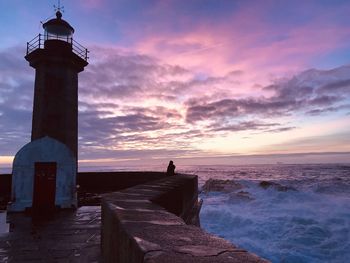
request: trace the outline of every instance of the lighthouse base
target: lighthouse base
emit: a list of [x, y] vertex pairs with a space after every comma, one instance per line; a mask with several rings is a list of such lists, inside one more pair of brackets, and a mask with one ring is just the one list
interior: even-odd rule
[[11, 201], [8, 207], [8, 211], [13, 212], [20, 212], [29, 209], [34, 209], [38, 211], [48, 211], [57, 207], [62, 208], [68, 208], [77, 207], [76, 180], [77, 167], [75, 157], [69, 148], [62, 143], [49, 137], [44, 137], [33, 141], [24, 146], [16, 155], [13, 164]]

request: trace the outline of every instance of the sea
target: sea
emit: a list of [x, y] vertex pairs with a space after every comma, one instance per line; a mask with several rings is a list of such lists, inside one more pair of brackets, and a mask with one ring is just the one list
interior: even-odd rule
[[[200, 187], [209, 179], [233, 180], [241, 184], [244, 188], [230, 192], [201, 192], [200, 197], [204, 200], [200, 215], [201, 227], [207, 231], [224, 238], [243, 248], [275, 263], [343, 263], [350, 262], [350, 164], [292, 164], [277, 164], [273, 165], [223, 166], [198, 166], [183, 172], [197, 174], [199, 178]], [[281, 186], [264, 188], [259, 185], [263, 181], [275, 182]], [[237, 192], [244, 192], [244, 198], [237, 198]]]
[[[218, 165], [178, 166], [176, 171], [181, 173], [198, 175], [200, 190], [208, 179], [212, 179], [233, 181], [241, 185], [242, 188], [223, 191], [201, 191], [200, 196], [203, 200], [203, 205], [200, 213], [201, 227], [207, 231], [230, 241], [236, 245], [271, 261], [275, 263], [345, 263], [350, 262], [350, 164], [271, 164], [267, 165]], [[159, 171], [164, 171], [167, 167], [159, 166], [139, 166], [137, 167], [86, 167], [80, 170], [85, 171], [148, 170]], [[270, 186], [265, 188], [259, 184], [264, 181], [272, 182], [281, 187]]]

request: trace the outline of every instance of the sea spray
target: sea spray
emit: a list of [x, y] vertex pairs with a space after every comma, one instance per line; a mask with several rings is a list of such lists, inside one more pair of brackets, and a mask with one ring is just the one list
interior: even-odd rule
[[[331, 166], [324, 169], [320, 166], [304, 166], [302, 167], [287, 166], [283, 173], [275, 174], [271, 171], [281, 171], [280, 167], [269, 167], [270, 178], [275, 183], [284, 187], [261, 187], [259, 179], [267, 180], [266, 169], [257, 172], [258, 167], [250, 167], [254, 171], [253, 176], [246, 171], [250, 168], [245, 167], [246, 174], [244, 176], [236, 171], [236, 166], [232, 170], [230, 175], [217, 173], [214, 178], [231, 179], [244, 186], [244, 192], [249, 192], [250, 200], [232, 200], [232, 193], [214, 191], [200, 194], [204, 201], [200, 217], [202, 227], [208, 231], [229, 240], [242, 247], [274, 262], [309, 262], [313, 263], [324, 262], [333, 262], [340, 263], [347, 262], [350, 257], [350, 207], [349, 166]], [[207, 171], [202, 175], [196, 171], [203, 178], [208, 176]], [[317, 170], [323, 170], [317, 176]], [[215, 174], [210, 171], [211, 177]], [[235, 189], [234, 193], [241, 191]]]

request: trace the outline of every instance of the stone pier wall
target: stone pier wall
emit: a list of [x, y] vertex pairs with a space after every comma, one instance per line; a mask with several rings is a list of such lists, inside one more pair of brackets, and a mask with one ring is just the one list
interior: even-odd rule
[[[78, 192], [79, 206], [86, 205], [100, 205], [100, 194], [104, 193], [117, 191], [148, 182], [166, 177], [166, 173], [164, 172], [131, 171], [127, 171], [123, 172], [119, 171], [117, 172], [78, 172], [77, 177], [77, 183], [79, 186]], [[0, 210], [5, 210], [10, 199], [11, 193], [11, 188], [12, 174], [0, 174]]]
[[189, 224], [198, 200], [197, 176], [178, 175], [157, 180], [116, 192], [103, 195], [102, 202], [101, 245], [104, 262], [131, 263], [151, 262], [156, 263], [205, 262], [209, 263], [224, 262], [240, 262], [244, 263], [257, 262], [269, 262], [237, 247], [223, 239], [207, 233], [200, 228]]

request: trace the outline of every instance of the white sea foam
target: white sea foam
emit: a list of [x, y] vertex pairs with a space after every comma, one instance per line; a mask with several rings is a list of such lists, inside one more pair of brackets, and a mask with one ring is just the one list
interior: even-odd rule
[[[200, 216], [202, 227], [208, 231], [225, 238], [242, 247], [274, 262], [294, 263], [303, 262], [313, 263], [326, 262], [342, 263], [350, 261], [350, 189], [349, 185], [350, 175], [350, 166], [336, 166], [328, 167], [328, 173], [324, 172], [324, 166], [303, 166], [288, 168], [283, 170], [271, 167], [268, 170], [275, 182], [285, 185], [293, 186], [298, 191], [279, 191], [272, 187], [265, 189], [259, 186], [260, 179], [266, 180], [266, 170], [258, 172], [258, 167], [251, 167], [253, 174], [247, 172], [243, 175], [233, 171], [230, 175], [219, 173], [214, 177], [214, 172], [210, 173], [213, 178], [234, 179], [246, 186], [243, 190], [249, 193], [254, 200], [232, 200], [232, 193], [213, 192], [208, 194], [202, 194], [204, 202]], [[206, 170], [200, 177], [207, 179], [208, 175]], [[317, 170], [323, 171], [317, 175]], [[273, 174], [278, 171], [279, 175]]]

